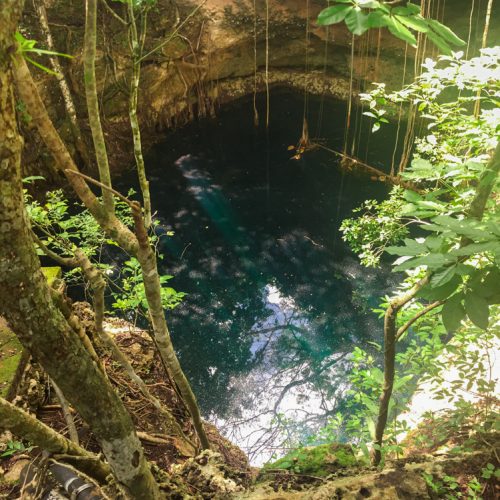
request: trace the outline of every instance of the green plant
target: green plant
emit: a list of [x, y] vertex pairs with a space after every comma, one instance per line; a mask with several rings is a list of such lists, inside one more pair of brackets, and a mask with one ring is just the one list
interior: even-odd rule
[[55, 72], [38, 62], [32, 59], [28, 54], [34, 54], [38, 56], [44, 55], [53, 56], [59, 56], [67, 58], [71, 58], [74, 56], [67, 54], [44, 49], [36, 48], [37, 41], [33, 40], [29, 40], [24, 37], [20, 32], [16, 32], [15, 38], [18, 44], [18, 49], [22, 56], [29, 62], [43, 71], [52, 75], [58, 75]]
[[7, 458], [20, 453], [28, 453], [34, 448], [31, 446], [26, 447], [23, 442], [10, 440], [6, 443], [6, 448], [0, 455], [1, 458]]
[[[111, 305], [115, 310], [125, 312], [133, 312], [134, 316], [141, 315], [146, 316], [148, 309], [149, 311], [140, 265], [136, 258], [132, 258], [124, 263], [121, 272], [121, 289], [117, 292], [113, 292], [113, 296], [116, 301]], [[186, 294], [183, 292], [177, 292], [171, 287], [165, 285], [174, 277], [170, 275], [160, 275], [162, 305], [164, 309], [173, 309], [180, 303]]]
[[355, 35], [361, 35], [371, 28], [381, 28], [386, 27], [393, 35], [416, 48], [417, 40], [413, 32], [424, 33], [430, 41], [439, 48], [442, 53], [451, 55], [451, 46], [462, 46], [466, 44], [453, 31], [436, 20], [425, 18], [421, 15], [421, 7], [410, 2], [398, 2], [394, 5], [389, 2], [373, 0], [335, 0], [335, 4], [321, 11], [317, 21], [319, 25], [330, 25], [344, 21], [348, 29]]

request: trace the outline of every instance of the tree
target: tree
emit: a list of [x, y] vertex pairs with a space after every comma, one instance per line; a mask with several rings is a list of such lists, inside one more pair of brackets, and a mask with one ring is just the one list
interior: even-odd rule
[[[139, 203], [135, 202], [130, 204], [134, 225], [133, 232], [115, 216], [113, 194], [120, 195], [112, 190], [105, 142], [101, 126], [96, 91], [95, 73], [93, 69], [95, 64], [95, 17], [96, 1], [89, 0], [86, 11], [87, 15], [84, 58], [86, 95], [90, 122], [100, 177], [100, 181], [95, 181], [81, 174], [51, 121], [24, 59], [18, 54], [14, 71], [16, 83], [19, 94], [30, 114], [34, 124], [56, 162], [57, 167], [66, 177], [77, 195], [110, 239], [114, 240], [121, 248], [137, 259], [141, 267], [155, 341], [165, 367], [174, 381], [181, 397], [191, 415], [202, 448], [209, 448], [209, 442], [205, 432], [196, 398], [181, 367], [172, 344], [162, 304], [161, 281], [158, 271], [155, 251], [150, 242], [145, 218]], [[89, 186], [88, 182], [100, 185], [103, 195], [103, 203], [94, 195]], [[137, 151], [137, 140], [134, 145]]]
[[[52, 299], [50, 290], [40, 268], [40, 262], [36, 254], [24, 206], [20, 166], [23, 141], [18, 133], [15, 113], [13, 79], [13, 54], [16, 50], [14, 36], [23, 3], [15, 0], [7, 0], [2, 7], [0, 14], [0, 129], [4, 138], [0, 152], [0, 288], [1, 312], [24, 345], [40, 363], [89, 425], [97, 438], [118, 482], [128, 496], [136, 498], [158, 498], [159, 491], [150, 471], [129, 415], [101, 370], [84, 347], [78, 335], [67, 321]], [[81, 391], [83, 380], [88, 390]]]
[[[401, 291], [387, 301], [384, 313], [384, 377], [375, 436], [374, 463], [380, 463], [384, 432], [389, 414], [389, 404], [395, 380], [396, 343], [415, 322], [436, 308], [440, 308], [444, 326], [451, 336], [467, 317], [471, 323], [485, 331], [492, 322], [490, 318], [491, 305], [499, 303], [500, 297], [496, 290], [496, 282], [500, 274], [499, 261], [500, 251], [498, 221], [498, 207], [492, 200], [492, 192], [496, 193], [500, 168], [500, 148], [497, 116], [495, 111], [496, 97], [500, 89], [495, 75], [499, 66], [499, 47], [492, 49], [483, 49], [480, 57], [465, 61], [462, 52], [440, 57], [440, 64], [427, 59], [423, 74], [413, 83], [400, 91], [387, 94], [382, 84], [362, 98], [370, 104], [370, 113], [377, 118], [379, 103], [414, 104], [426, 121], [429, 133], [417, 141], [415, 154], [410, 168], [401, 176], [419, 187], [418, 192], [396, 189], [391, 194], [389, 203], [369, 204], [370, 211], [359, 219], [348, 220], [343, 223], [344, 236], [363, 257], [366, 264], [375, 265], [384, 252], [400, 257], [394, 262], [394, 270], [408, 273]], [[431, 236], [417, 238], [410, 237], [408, 225], [417, 225]], [[411, 305], [413, 314], [398, 326], [398, 317], [403, 309]], [[482, 105], [482, 112], [478, 117], [471, 112], [479, 101]], [[404, 239], [404, 246], [395, 246], [395, 242]], [[393, 206], [400, 206], [398, 212], [391, 211]]]

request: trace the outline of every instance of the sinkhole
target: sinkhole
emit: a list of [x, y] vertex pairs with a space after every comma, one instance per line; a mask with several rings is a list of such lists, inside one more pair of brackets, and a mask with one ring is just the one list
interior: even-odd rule
[[[158, 232], [161, 273], [174, 276], [169, 285], [186, 294], [181, 304], [167, 314], [175, 349], [197, 396], [204, 418], [217, 425], [223, 434], [247, 452], [255, 466], [314, 435], [333, 415], [343, 410], [347, 398], [346, 373], [349, 368], [349, 355], [357, 345], [370, 351], [370, 342], [381, 342], [382, 324], [373, 311], [397, 281], [384, 264], [378, 269], [365, 269], [342, 240], [339, 225], [366, 199], [384, 199], [389, 189], [385, 184], [340, 168], [339, 157], [329, 150], [341, 151], [345, 142], [346, 103], [326, 98], [309, 96], [305, 102], [303, 94], [275, 88], [272, 92], [269, 129], [265, 128], [265, 95], [256, 95], [256, 104], [261, 113], [259, 126], [255, 128], [252, 95], [226, 105], [217, 111], [217, 117], [196, 121], [168, 134], [147, 156], [147, 169]], [[374, 135], [370, 133], [371, 122], [355, 107], [356, 125], [350, 132], [349, 145], [355, 140], [356, 156], [377, 168], [387, 169], [393, 154], [395, 130], [390, 124]], [[293, 148], [300, 138], [306, 115], [311, 141], [319, 145], [299, 156]], [[123, 175], [116, 187], [125, 193], [131, 187], [139, 191], [134, 172]]]

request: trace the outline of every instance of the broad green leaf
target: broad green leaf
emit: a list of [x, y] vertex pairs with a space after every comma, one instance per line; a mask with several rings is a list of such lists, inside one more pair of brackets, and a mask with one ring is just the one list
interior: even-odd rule
[[361, 35], [366, 32], [369, 28], [368, 21], [368, 15], [361, 10], [354, 9], [350, 10], [345, 19], [346, 24], [350, 31], [355, 35]]
[[392, 270], [397, 271], [402, 271], [418, 267], [419, 266], [425, 265], [431, 270], [436, 269], [451, 261], [449, 257], [441, 254], [430, 254], [428, 255], [414, 258], [403, 263], [397, 266]]
[[421, 195], [413, 191], [409, 190], [405, 190], [403, 194], [404, 199], [410, 202], [417, 202], [422, 200], [423, 199]]
[[460, 326], [461, 322], [465, 316], [465, 310], [462, 304], [461, 300], [462, 296], [460, 293], [449, 298], [443, 306], [441, 314], [442, 314], [442, 320], [445, 327], [448, 332], [453, 332], [457, 330]]
[[456, 265], [451, 266], [433, 274], [430, 280], [430, 283], [433, 288], [436, 288], [444, 285], [450, 281], [454, 277], [456, 273]]
[[420, 14], [421, 10], [420, 6], [408, 2], [406, 6], [402, 7], [395, 7], [391, 10], [393, 14], [402, 15], [411, 15]]
[[407, 27], [423, 33], [427, 33], [429, 31], [429, 27], [425, 19], [420, 16], [395, 16], [399, 21]]
[[452, 51], [450, 47], [445, 41], [445, 40], [438, 35], [434, 32], [430, 30], [426, 33], [426, 35], [431, 42], [438, 47], [443, 54], [447, 55], [451, 55]]
[[417, 43], [415, 36], [401, 23], [394, 17], [390, 17], [387, 27], [392, 34], [397, 37], [414, 47], [416, 47]]
[[428, 22], [432, 29], [447, 43], [458, 46], [462, 46], [466, 45], [466, 42], [459, 38], [451, 29], [437, 21], [433, 19], [429, 19]]
[[368, 419], [366, 420], [369, 433], [372, 440], [375, 440], [376, 438], [376, 428], [374, 420], [370, 418], [366, 418]]
[[329, 7], [320, 12], [318, 16], [317, 21], [318, 25], [329, 25], [338, 23], [344, 20], [349, 11], [353, 10], [354, 7], [350, 4], [342, 4]]
[[477, 227], [478, 223], [473, 220], [459, 219], [449, 216], [442, 215], [434, 218], [433, 222], [443, 226], [448, 229], [449, 229], [458, 234], [474, 240], [480, 239], [481, 240], [491, 240], [491, 234]]
[[500, 253], [500, 242], [496, 241], [490, 241], [482, 243], [473, 243], [452, 251], [450, 253], [457, 256], [468, 256], [484, 252], [491, 251], [495, 253]]
[[487, 329], [489, 322], [489, 307], [487, 301], [482, 297], [476, 294], [472, 293], [468, 293], [465, 297], [465, 308], [467, 315], [473, 323], [477, 326], [482, 329]]
[[429, 284], [424, 287], [419, 291], [418, 296], [430, 301], [444, 300], [454, 293], [462, 282], [461, 277], [455, 274], [449, 282], [444, 285], [439, 287], [433, 288]]
[[415, 240], [405, 239], [405, 246], [395, 247], [397, 246], [392, 246], [385, 248], [386, 252], [392, 255], [409, 256], [415, 256], [419, 255], [423, 253], [427, 253], [428, 249], [424, 244], [416, 242]]
[[371, 28], [382, 28], [388, 25], [390, 21], [390, 17], [382, 11], [378, 10], [374, 10], [368, 14], [368, 26]]

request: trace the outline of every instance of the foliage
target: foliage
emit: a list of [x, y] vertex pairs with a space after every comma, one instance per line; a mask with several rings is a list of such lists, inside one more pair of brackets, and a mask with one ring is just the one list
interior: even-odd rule
[[[124, 263], [121, 272], [121, 290], [113, 293], [115, 301], [111, 306], [115, 309], [122, 312], [132, 311], [136, 317], [139, 314], [145, 316], [149, 308], [146, 296], [140, 265], [136, 258], [132, 258]], [[161, 291], [161, 296], [163, 309], [173, 309], [180, 303], [186, 294], [183, 292], [176, 292], [173, 288], [166, 286], [167, 282], [174, 277], [170, 275], [160, 275]]]
[[[41, 203], [35, 200], [25, 191], [27, 212], [34, 227], [41, 238], [43, 243], [49, 246], [57, 253], [66, 257], [73, 257], [74, 250], [77, 246], [89, 257], [96, 257], [105, 244], [114, 244], [106, 236], [92, 215], [80, 205], [71, 206], [61, 189], [47, 192], [45, 202]], [[121, 200], [116, 200], [116, 208], [118, 217], [129, 227], [132, 223], [128, 205]]]
[[343, 233], [343, 238], [358, 255], [362, 263], [368, 267], [377, 265], [386, 247], [397, 243], [409, 233], [405, 224], [401, 222], [400, 214], [405, 201], [401, 196], [402, 188], [394, 186], [393, 195], [389, 199], [381, 202], [370, 200], [365, 201], [362, 206], [353, 211], [362, 215], [352, 219], [347, 219], [342, 222], [340, 229]]
[[0, 458], [8, 458], [20, 453], [28, 453], [34, 448], [31, 446], [25, 446], [23, 442], [10, 440], [6, 444], [6, 449], [0, 454]]
[[[25, 191], [26, 203], [27, 210], [32, 223], [43, 244], [62, 257], [73, 257], [75, 249], [79, 248], [92, 260], [95, 265], [105, 272], [109, 280], [114, 272], [111, 266], [100, 261], [106, 246], [117, 246], [114, 242], [107, 237], [92, 215], [82, 206], [71, 206], [61, 190], [47, 192], [45, 202], [41, 203], [35, 200]], [[125, 261], [120, 271], [118, 279], [110, 283], [114, 288], [112, 294], [115, 301], [111, 306], [122, 313], [132, 313], [136, 318], [138, 314], [147, 316], [148, 307], [140, 265], [135, 257]], [[172, 277], [171, 275], [160, 276], [162, 303], [164, 309], [172, 309], [180, 303], [185, 294], [181, 292], [176, 292], [172, 287], [165, 286]], [[118, 217], [126, 226], [132, 226], [133, 221], [128, 204], [122, 200], [115, 199], [115, 210]], [[77, 281], [81, 279], [79, 270], [71, 270], [65, 273], [65, 281]], [[159, 239], [153, 232], [149, 238], [154, 245]], [[32, 182], [37, 178], [29, 178], [24, 180]], [[132, 196], [134, 193], [132, 189], [127, 195]], [[39, 253], [44, 254], [40, 248]]]
[[332, 25], [344, 21], [348, 29], [355, 35], [361, 35], [371, 28], [381, 28], [386, 27], [396, 37], [415, 47], [417, 42], [414, 32], [422, 33], [445, 54], [451, 54], [451, 46], [462, 46], [466, 44], [453, 31], [436, 20], [424, 18], [421, 14], [421, 7], [410, 2], [399, 2], [393, 6], [387, 2], [374, 0], [335, 0], [335, 4], [321, 11], [317, 21], [319, 25]]
[[16, 32], [15, 37], [18, 44], [18, 49], [21, 55], [29, 62], [43, 71], [52, 75], [58, 76], [55, 72], [38, 62], [32, 59], [28, 54], [34, 54], [38, 56], [44, 55], [53, 56], [59, 56], [69, 58], [74, 57], [68, 54], [42, 49], [36, 47], [37, 41], [33, 40], [29, 40], [24, 37], [20, 32]]
[[[420, 192], [397, 189], [392, 192], [389, 201], [364, 210], [361, 218], [345, 221], [342, 226], [345, 239], [353, 243], [354, 250], [360, 252], [363, 263], [373, 266], [384, 251], [399, 257], [394, 263], [394, 271], [406, 271], [413, 278], [430, 272], [430, 282], [419, 295], [424, 300], [447, 300], [442, 313], [444, 323], [448, 331], [456, 330], [464, 318], [468, 317], [477, 326], [483, 329], [488, 327], [490, 305], [500, 302], [500, 295], [496, 284], [500, 276], [500, 227], [498, 223], [500, 211], [494, 194], [489, 201], [482, 221], [467, 216], [479, 183], [486, 173], [489, 152], [497, 143], [500, 131], [500, 114], [496, 108], [500, 95], [500, 48], [484, 49], [480, 57], [465, 61], [461, 53], [441, 57], [438, 63], [427, 60], [424, 66], [425, 71], [415, 82], [398, 92], [386, 93], [383, 85], [377, 86], [374, 91], [362, 96], [375, 114], [381, 100], [390, 103], [410, 103], [417, 106], [431, 133], [417, 141], [415, 155], [410, 167], [402, 176], [419, 186]], [[395, 241], [405, 235], [405, 230], [411, 223], [421, 230], [422, 237], [406, 238], [402, 246], [387, 246], [388, 235]], [[471, 108], [479, 99], [484, 109], [478, 117], [471, 114]], [[387, 208], [400, 207], [399, 214]]]

